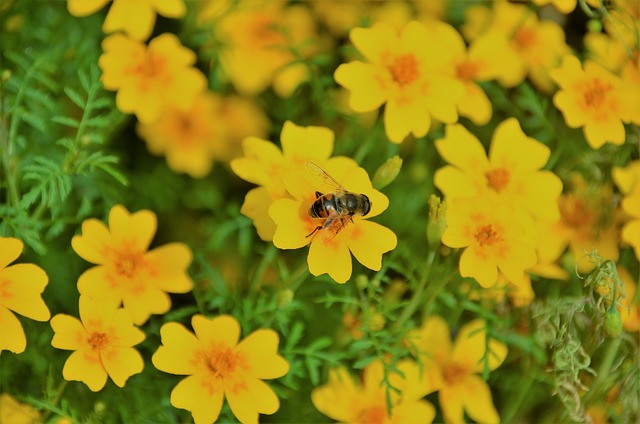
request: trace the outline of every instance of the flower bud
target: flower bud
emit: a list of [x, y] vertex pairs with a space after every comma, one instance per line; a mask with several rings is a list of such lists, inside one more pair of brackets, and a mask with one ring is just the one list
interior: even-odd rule
[[433, 247], [438, 245], [446, 226], [446, 221], [445, 217], [446, 211], [446, 202], [442, 201], [438, 196], [432, 194], [430, 197], [428, 202], [429, 206], [429, 217], [426, 234], [429, 245]]
[[294, 293], [291, 289], [287, 289], [280, 291], [277, 295], [277, 304], [279, 308], [283, 308], [289, 305], [292, 301], [294, 297]]
[[375, 189], [379, 190], [385, 187], [395, 180], [400, 171], [403, 162], [401, 158], [397, 155], [389, 159], [377, 169], [372, 180], [372, 184]]
[[605, 315], [603, 327], [606, 335], [612, 338], [616, 338], [620, 336], [622, 332], [622, 326], [621, 317], [619, 311], [614, 307], [608, 310]]

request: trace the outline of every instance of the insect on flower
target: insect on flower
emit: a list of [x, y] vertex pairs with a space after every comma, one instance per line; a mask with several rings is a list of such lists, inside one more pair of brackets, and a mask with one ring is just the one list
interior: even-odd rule
[[307, 168], [316, 176], [320, 178], [327, 184], [334, 188], [335, 192], [327, 193], [315, 192], [316, 199], [309, 209], [308, 213], [313, 218], [323, 220], [322, 225], [318, 225], [307, 237], [311, 237], [316, 231], [327, 229], [332, 238], [340, 232], [349, 222], [353, 222], [353, 216], [366, 216], [370, 211], [371, 207], [371, 203], [368, 197], [364, 194], [358, 194], [348, 191], [339, 183], [317, 165], [311, 162], [306, 162]]

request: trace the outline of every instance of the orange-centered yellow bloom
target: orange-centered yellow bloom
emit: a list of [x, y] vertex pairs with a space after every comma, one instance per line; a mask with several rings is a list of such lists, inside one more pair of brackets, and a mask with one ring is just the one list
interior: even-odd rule
[[334, 75], [336, 82], [350, 91], [350, 107], [357, 112], [369, 112], [385, 104], [384, 119], [386, 133], [391, 142], [400, 143], [411, 133], [418, 138], [426, 135], [431, 125], [431, 116], [442, 122], [451, 123], [458, 121], [456, 105], [463, 96], [465, 91], [463, 84], [447, 74], [443, 68], [449, 63], [453, 53], [435, 39], [424, 24], [413, 21], [406, 25], [399, 35], [390, 24], [379, 23], [370, 28], [354, 28], [350, 33], [350, 40], [362, 54], [367, 62], [355, 61], [339, 66]]
[[166, 323], [161, 328], [162, 345], [153, 356], [152, 360], [155, 367], [164, 372], [180, 375], [188, 375], [171, 392], [171, 404], [175, 407], [190, 411], [196, 424], [205, 423], [213, 423], [218, 417], [225, 397], [232, 411], [238, 420], [244, 423], [257, 423], [259, 414], [274, 414], [279, 408], [279, 399], [270, 387], [261, 380], [283, 377], [289, 371], [289, 364], [277, 351], [279, 340], [278, 333], [269, 329], [258, 329], [239, 342], [240, 326], [236, 319], [231, 316], [225, 315], [210, 319], [198, 314], [192, 317], [192, 324], [195, 334], [179, 323]]
[[15, 424], [30, 424], [42, 422], [42, 419], [39, 412], [28, 404], [23, 404], [18, 402], [9, 394], [4, 393], [0, 395], [0, 423]]
[[192, 289], [193, 284], [187, 272], [192, 256], [190, 249], [182, 243], [172, 243], [147, 251], [156, 230], [157, 222], [155, 214], [147, 209], [131, 214], [121, 205], [116, 205], [111, 210], [109, 216], [109, 228], [97, 219], [89, 219], [82, 223], [82, 235], [73, 236], [72, 245], [77, 254], [87, 261], [99, 265], [84, 272], [78, 279], [78, 289], [80, 293], [95, 299], [115, 298], [131, 316], [135, 324], [140, 325], [147, 321], [151, 314], [163, 314], [171, 308], [171, 301], [167, 293], [186, 293]]
[[552, 78], [560, 87], [559, 91], [554, 95], [553, 102], [563, 115], [567, 126], [574, 128], [582, 127], [587, 141], [592, 148], [597, 149], [608, 142], [613, 144], [622, 145], [625, 140], [625, 131], [623, 122], [628, 123], [636, 112], [633, 109], [636, 93], [627, 91], [619, 78], [595, 63], [590, 61], [586, 61], [583, 68], [579, 60], [575, 56], [569, 55], [564, 57], [560, 67], [551, 71]]
[[462, 277], [473, 277], [484, 287], [490, 287], [496, 283], [499, 269], [510, 281], [518, 282], [523, 280], [525, 269], [529, 268], [536, 264], [537, 259], [534, 247], [527, 242], [527, 230], [520, 220], [514, 209], [503, 203], [492, 201], [488, 198], [479, 196], [471, 199], [455, 199], [449, 202], [446, 215], [447, 227], [442, 237], [442, 242], [449, 247], [460, 248], [465, 248], [460, 258], [459, 269]]
[[[344, 158], [329, 158], [333, 150], [334, 140], [334, 133], [329, 128], [312, 126], [306, 127], [298, 126], [287, 120], [283, 126], [280, 138], [282, 151], [270, 141], [260, 139], [256, 137], [248, 137], [243, 142], [244, 157], [236, 159], [231, 162], [231, 167], [234, 172], [243, 179], [260, 186], [248, 192], [241, 209], [242, 213], [252, 219], [259, 235], [265, 241], [272, 240], [276, 227], [268, 212], [270, 206], [276, 200], [288, 196], [285, 186], [285, 176], [288, 171], [305, 169], [305, 162], [310, 161], [322, 166], [327, 162], [338, 160], [348, 160]], [[354, 167], [356, 162], [351, 161]]]
[[143, 341], [145, 337], [144, 333], [134, 326], [128, 313], [119, 307], [117, 301], [93, 300], [80, 295], [79, 306], [80, 320], [69, 315], [59, 314], [51, 318], [51, 325], [55, 333], [51, 343], [55, 348], [74, 351], [63, 366], [63, 377], [69, 381], [82, 381], [94, 392], [102, 390], [109, 376], [118, 387], [123, 387], [127, 379], [133, 375], [142, 372], [144, 364], [141, 354], [132, 347]]
[[557, 200], [562, 190], [562, 181], [550, 171], [542, 170], [550, 157], [550, 148], [532, 138], [526, 136], [515, 118], [509, 118], [497, 126], [492, 139], [488, 157], [480, 141], [460, 124], [447, 126], [444, 138], [436, 141], [436, 147], [441, 156], [450, 164], [440, 169], [435, 173], [434, 184], [443, 192], [447, 199], [468, 198], [481, 195], [491, 197], [527, 211], [535, 217], [550, 221], [558, 220], [560, 216], [557, 204]]
[[170, 106], [183, 110], [190, 108], [195, 98], [207, 87], [206, 78], [200, 71], [193, 67], [196, 61], [195, 53], [181, 45], [177, 37], [173, 34], [165, 33], [151, 40], [148, 45], [121, 34], [112, 35], [103, 40], [102, 47], [104, 52], [99, 59], [99, 65], [103, 73], [101, 79], [106, 89], [116, 91], [116, 106], [124, 113], [134, 113], [142, 123], [150, 123], [158, 118]]
[[410, 345], [414, 346], [424, 369], [424, 372], [430, 376], [434, 390], [439, 390], [439, 401], [446, 423], [455, 424], [468, 422], [463, 413], [476, 422], [498, 423], [500, 418], [493, 404], [490, 388], [478, 374], [483, 372], [485, 365], [492, 371], [500, 366], [508, 353], [507, 346], [493, 339], [486, 339], [486, 324], [480, 320], [474, 320], [463, 326], [452, 345], [449, 326], [441, 317], [433, 316], [425, 320], [422, 326], [409, 336]]
[[[179, 18], [185, 16], [186, 8], [183, 0], [114, 0], [105, 20], [102, 29], [105, 34], [121, 30], [136, 40], [146, 40], [151, 34], [154, 27], [157, 14], [170, 18]], [[77, 17], [90, 15], [102, 8], [110, 0], [67, 0], [67, 4], [70, 14]]]
[[387, 404], [387, 390], [385, 389], [383, 363], [378, 359], [364, 368], [362, 383], [354, 381], [345, 369], [341, 368], [331, 370], [329, 374], [329, 381], [324, 385], [313, 390], [311, 397], [314, 406], [326, 416], [343, 423], [374, 424], [378, 423], [393, 424], [431, 423], [435, 415], [435, 410], [431, 404], [421, 399], [432, 390], [432, 383], [421, 373], [418, 365], [410, 360], [400, 361], [396, 366], [403, 375], [393, 372], [387, 375], [390, 384], [399, 391], [388, 388], [392, 404], [389, 411]]
[[23, 244], [19, 239], [0, 237], [0, 353], [4, 350], [20, 353], [24, 352], [27, 342], [23, 328], [19, 321], [12, 311], [16, 313], [37, 321], [49, 321], [50, 313], [41, 296], [48, 282], [48, 276], [41, 268], [33, 264], [17, 264], [10, 266], [8, 265], [19, 257], [23, 249]]
[[274, 245], [281, 249], [296, 249], [309, 245], [308, 264], [310, 273], [316, 276], [326, 273], [338, 283], [344, 283], [350, 278], [352, 271], [351, 253], [362, 264], [371, 270], [381, 270], [382, 255], [396, 247], [397, 239], [394, 233], [385, 227], [368, 219], [382, 213], [388, 206], [388, 200], [386, 196], [373, 188], [366, 171], [354, 165], [352, 161], [335, 161], [327, 161], [324, 170], [349, 192], [366, 195], [370, 201], [370, 212], [365, 216], [355, 215], [343, 225], [332, 225], [316, 231], [316, 228], [323, 225], [325, 221], [319, 218], [312, 218], [309, 214], [309, 210], [316, 200], [316, 193], [336, 193], [336, 188], [320, 178], [315, 178], [308, 170], [288, 172], [284, 182], [288, 192], [294, 198], [285, 198], [275, 201], [268, 210], [277, 227], [273, 239]]

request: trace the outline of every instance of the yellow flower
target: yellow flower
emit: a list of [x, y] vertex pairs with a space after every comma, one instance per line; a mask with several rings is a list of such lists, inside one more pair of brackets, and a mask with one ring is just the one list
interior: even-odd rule
[[448, 51], [452, 53], [450, 68], [451, 75], [463, 84], [465, 88], [464, 96], [459, 100], [457, 106], [459, 114], [468, 118], [477, 125], [484, 125], [490, 120], [492, 113], [492, 107], [490, 101], [482, 89], [477, 83], [499, 78], [506, 73], [510, 73], [513, 68], [519, 66], [519, 58], [509, 46], [507, 36], [498, 32], [493, 32], [479, 37], [467, 48], [462, 37], [454, 27], [443, 22], [434, 21], [429, 24], [438, 43], [446, 46]]
[[524, 278], [524, 270], [535, 265], [537, 260], [535, 249], [526, 241], [527, 231], [514, 209], [502, 203], [494, 201], [484, 196], [480, 196], [475, 198], [455, 199], [449, 202], [446, 216], [447, 226], [442, 237], [443, 244], [456, 248], [465, 248], [460, 258], [459, 268], [461, 276], [474, 278], [484, 287], [489, 287], [495, 284], [498, 278], [498, 269], [510, 280], [517, 282]]
[[626, 298], [622, 300], [622, 304], [618, 306], [618, 310], [620, 313], [622, 324], [624, 329], [629, 332], [636, 332], [640, 331], [640, 302], [636, 298], [637, 285], [632, 276], [625, 268], [618, 267], [618, 274], [620, 279], [625, 286], [626, 294]]
[[226, 135], [225, 139], [214, 144], [214, 154], [217, 159], [224, 162], [229, 162], [233, 159], [238, 158], [242, 156], [242, 141], [248, 137], [266, 138], [268, 135], [270, 124], [269, 120], [265, 113], [255, 101], [237, 96], [229, 96], [224, 98], [222, 105], [221, 117], [226, 125]]
[[627, 195], [632, 191], [636, 184], [640, 184], [640, 160], [636, 160], [631, 162], [624, 167], [613, 167], [612, 172], [612, 178], [622, 193], [622, 194]]
[[339, 422], [348, 423], [372, 424], [377, 423], [396, 424], [431, 423], [435, 416], [435, 410], [433, 406], [422, 398], [431, 391], [431, 384], [420, 371], [419, 366], [410, 360], [402, 360], [397, 365], [398, 370], [403, 373], [404, 377], [395, 372], [388, 375], [390, 385], [401, 390], [398, 392], [389, 388], [389, 393], [391, 397], [391, 410], [387, 406], [387, 394], [383, 382], [384, 374], [382, 361], [376, 360], [364, 368], [362, 383], [354, 381], [345, 368], [330, 369], [328, 382], [324, 385], [314, 389], [311, 395], [312, 402], [317, 409], [325, 415]]
[[561, 66], [551, 72], [552, 77], [561, 89], [554, 95], [553, 102], [562, 113], [568, 127], [575, 128], [583, 127], [585, 137], [592, 148], [597, 149], [608, 142], [619, 145], [623, 144], [625, 140], [625, 131], [623, 122], [629, 122], [632, 116], [633, 98], [636, 93], [626, 91], [619, 78], [595, 63], [590, 61], [586, 61], [583, 68], [579, 60], [575, 56], [569, 55], [563, 59]]
[[503, 69], [498, 81], [506, 87], [513, 87], [521, 83], [527, 75], [536, 87], [549, 93], [554, 86], [548, 72], [557, 65], [563, 55], [570, 53], [570, 49], [566, 43], [563, 29], [557, 23], [547, 20], [539, 20], [534, 11], [524, 4], [516, 4], [505, 1], [495, 1], [491, 10], [481, 9], [483, 6], [475, 7], [466, 15], [471, 20], [463, 31], [471, 40], [481, 34], [489, 34], [496, 32], [510, 39], [510, 47], [519, 59], [510, 69]]
[[452, 124], [458, 120], [456, 105], [463, 96], [465, 89], [461, 82], [447, 75], [442, 68], [451, 61], [452, 53], [436, 40], [424, 24], [414, 21], [405, 26], [399, 35], [390, 24], [379, 23], [370, 28], [355, 28], [349, 33], [352, 42], [365, 58], [367, 62], [357, 61], [339, 65], [334, 75], [336, 82], [350, 91], [350, 107], [357, 112], [366, 112], [374, 110], [385, 104], [384, 119], [386, 133], [391, 142], [400, 143], [411, 133], [416, 137], [423, 137], [429, 131], [432, 116], [439, 121]]
[[176, 172], [184, 172], [195, 178], [203, 178], [209, 173], [213, 164], [215, 145], [219, 143], [225, 143], [224, 139], [227, 137], [227, 127], [222, 115], [223, 101], [220, 96], [205, 91], [196, 98], [188, 110], [182, 110], [170, 107], [165, 110], [160, 119], [149, 124], [138, 123], [137, 131], [141, 138], [145, 140], [150, 151], [157, 155], [165, 154], [169, 167]]
[[242, 95], [255, 96], [271, 86], [278, 95], [285, 97], [291, 95], [298, 85], [309, 77], [308, 66], [298, 62], [290, 49], [294, 48], [304, 57], [309, 57], [316, 49], [316, 35], [315, 24], [308, 9], [299, 5], [287, 6], [286, 2], [261, 2], [257, 0], [242, 0], [219, 20], [213, 22], [220, 42], [216, 47], [220, 50], [220, 59], [225, 78], [229, 79], [236, 90]]
[[484, 322], [478, 319], [472, 321], [461, 328], [452, 346], [449, 327], [441, 317], [433, 316], [425, 320], [422, 326], [410, 335], [409, 342], [416, 349], [425, 372], [432, 376], [434, 388], [439, 391], [439, 401], [444, 417], [445, 422], [453, 424], [465, 422], [464, 411], [475, 422], [498, 423], [500, 418], [493, 404], [490, 388], [477, 374], [482, 373], [485, 366], [485, 353], [489, 369], [494, 370], [502, 364], [509, 350], [505, 345], [489, 337], [487, 352], [486, 326]]
[[158, 119], [169, 106], [184, 110], [188, 109], [199, 94], [205, 89], [207, 84], [205, 76], [193, 66], [197, 56], [190, 50], [182, 46], [176, 35], [165, 33], [151, 40], [148, 46], [122, 34], [111, 35], [103, 41], [102, 46], [104, 52], [99, 59], [99, 65], [103, 72], [102, 81], [106, 89], [116, 91], [116, 106], [124, 113], [134, 113], [141, 122], [146, 124]]
[[311, 126], [307, 127], [298, 126], [287, 120], [283, 126], [280, 139], [282, 148], [282, 152], [271, 142], [254, 137], [249, 137], [242, 142], [244, 157], [236, 159], [231, 161], [231, 168], [239, 177], [261, 187], [253, 189], [247, 194], [241, 209], [242, 213], [252, 219], [261, 239], [267, 241], [271, 240], [277, 226], [269, 216], [268, 210], [272, 202], [287, 195], [284, 183], [284, 176], [287, 171], [294, 169], [303, 169], [306, 161], [323, 164], [327, 161], [333, 150], [334, 140], [334, 133], [328, 128]]
[[515, 118], [510, 118], [498, 125], [493, 136], [488, 158], [480, 141], [460, 124], [447, 126], [444, 138], [436, 141], [436, 147], [441, 156], [450, 164], [436, 171], [434, 178], [435, 185], [443, 192], [447, 200], [458, 198], [469, 198], [477, 196], [490, 196], [527, 211], [535, 217], [550, 221], [560, 219], [557, 200], [562, 190], [562, 181], [550, 171], [541, 170], [546, 164], [550, 155], [550, 148], [532, 138], [526, 136]]
[[[138, 0], [134, 1], [124, 0], [114, 0], [105, 20], [102, 29], [105, 34], [121, 30], [134, 39], [144, 41], [151, 35], [155, 24], [156, 13], [169, 18], [182, 18], [187, 11], [183, 0]], [[110, 0], [67, 0], [68, 9], [71, 15], [78, 17], [90, 15], [101, 9]]]
[[344, 283], [351, 277], [352, 269], [351, 253], [363, 266], [376, 271], [381, 269], [382, 255], [396, 247], [397, 239], [394, 233], [387, 228], [368, 219], [381, 213], [389, 206], [387, 197], [373, 188], [365, 170], [354, 165], [353, 161], [335, 159], [325, 162], [323, 169], [348, 191], [358, 195], [363, 194], [370, 200], [370, 212], [365, 216], [355, 215], [348, 221], [343, 224], [338, 220], [334, 221], [335, 225], [320, 229], [324, 222], [320, 219], [311, 217], [309, 211], [317, 197], [316, 193], [335, 193], [337, 188], [319, 178], [315, 178], [308, 170], [288, 172], [285, 185], [292, 198], [283, 198], [274, 202], [269, 209], [269, 214], [277, 226], [273, 239], [274, 245], [281, 249], [297, 249], [309, 245], [308, 264], [310, 273], [316, 276], [326, 273], [338, 283]]
[[111, 210], [109, 216], [109, 227], [96, 219], [85, 220], [82, 225], [82, 235], [73, 236], [72, 246], [76, 253], [84, 259], [98, 265], [85, 271], [78, 279], [78, 291], [94, 299], [107, 299], [112, 298], [123, 303], [123, 307], [131, 316], [134, 323], [140, 325], [147, 321], [151, 314], [163, 314], [171, 308], [171, 300], [167, 293], [186, 293], [192, 289], [193, 284], [187, 272], [192, 256], [190, 249], [182, 243], [172, 243], [147, 251], [156, 230], [157, 222], [155, 214], [147, 209], [131, 214], [121, 205], [116, 205]]
[[117, 306], [119, 302], [107, 300], [94, 300], [80, 295], [79, 304], [80, 320], [69, 315], [59, 314], [50, 319], [54, 334], [51, 344], [55, 348], [74, 351], [64, 364], [63, 377], [69, 381], [82, 381], [94, 392], [101, 391], [109, 376], [118, 387], [123, 387], [129, 377], [142, 372], [144, 365], [142, 357], [133, 347], [144, 340], [145, 334], [134, 326], [128, 313]]
[[0, 423], [15, 424], [34, 424], [42, 421], [39, 413], [35, 409], [28, 405], [17, 402], [11, 395], [4, 393], [0, 395]]
[[275, 331], [268, 329], [258, 329], [239, 342], [240, 326], [236, 319], [231, 316], [225, 315], [210, 319], [198, 314], [192, 317], [193, 334], [180, 323], [165, 323], [160, 330], [163, 344], [152, 357], [154, 366], [164, 372], [180, 375], [188, 375], [171, 392], [171, 404], [175, 407], [190, 411], [196, 424], [214, 422], [218, 417], [225, 397], [232, 411], [238, 420], [244, 423], [258, 423], [258, 414], [274, 414], [279, 408], [279, 399], [270, 387], [261, 380], [279, 378], [288, 373], [289, 363], [277, 353], [279, 338]]
[[0, 237], [0, 353], [4, 350], [8, 350], [17, 354], [24, 352], [27, 342], [23, 328], [13, 312], [37, 321], [48, 321], [50, 317], [50, 312], [41, 295], [48, 283], [48, 276], [41, 268], [33, 264], [17, 264], [10, 266], [8, 265], [19, 257], [23, 249], [23, 244], [19, 239]]
[[590, 252], [595, 248], [601, 257], [617, 261], [619, 254], [618, 245], [619, 241], [618, 214], [612, 209], [613, 201], [613, 194], [610, 186], [589, 186], [581, 176], [577, 175], [571, 178], [567, 193], [561, 195], [558, 201], [561, 217], [559, 221], [554, 223], [540, 222], [536, 231], [538, 235], [538, 250], [552, 256], [559, 256], [569, 244], [574, 263], [579, 262], [579, 273], [585, 273], [594, 267], [586, 260], [580, 260], [585, 256], [585, 252]]

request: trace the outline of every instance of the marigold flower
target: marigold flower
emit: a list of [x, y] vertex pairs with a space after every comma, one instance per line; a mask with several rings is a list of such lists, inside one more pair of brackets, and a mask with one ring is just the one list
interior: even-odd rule
[[[157, 14], [170, 18], [182, 18], [187, 11], [183, 0], [138, 0], [134, 1], [122, 0], [114, 0], [105, 20], [102, 29], [105, 34], [121, 30], [136, 40], [145, 40], [152, 34]], [[71, 15], [78, 17], [90, 15], [101, 9], [110, 0], [67, 0], [68, 9]]]
[[182, 243], [172, 243], [147, 251], [156, 230], [157, 224], [156, 214], [146, 209], [130, 214], [122, 205], [115, 205], [109, 213], [109, 227], [96, 219], [85, 220], [82, 225], [82, 235], [73, 236], [72, 245], [75, 252], [85, 260], [98, 265], [85, 271], [78, 279], [78, 289], [80, 293], [95, 299], [113, 298], [122, 303], [125, 310], [129, 312], [135, 324], [140, 325], [147, 321], [151, 314], [163, 314], [171, 308], [171, 300], [167, 293], [186, 293], [192, 289], [193, 283], [187, 272], [192, 256], [190, 249]]
[[583, 68], [579, 60], [575, 56], [569, 55], [564, 58], [560, 67], [551, 71], [551, 76], [561, 89], [554, 95], [553, 102], [562, 113], [567, 125], [572, 128], [582, 127], [587, 141], [592, 148], [597, 149], [608, 142], [619, 145], [623, 144], [625, 140], [625, 131], [623, 122], [629, 122], [632, 116], [633, 97], [635, 93], [626, 92], [619, 78], [595, 63], [590, 61], [586, 61]]
[[306, 127], [298, 126], [288, 120], [283, 126], [280, 139], [282, 148], [281, 152], [272, 142], [254, 137], [249, 137], [243, 141], [244, 157], [232, 160], [230, 165], [233, 171], [240, 177], [245, 180], [260, 186], [249, 191], [241, 208], [241, 212], [252, 219], [259, 235], [262, 240], [268, 241], [272, 239], [276, 229], [276, 225], [268, 214], [268, 210], [273, 201], [288, 196], [284, 183], [284, 177], [287, 171], [294, 169], [303, 169], [306, 161], [322, 164], [337, 159], [328, 159], [333, 150], [334, 140], [334, 134], [329, 128], [312, 126]]
[[0, 423], [15, 424], [31, 424], [39, 422], [42, 422], [39, 412], [30, 406], [29, 405], [20, 403], [9, 394], [4, 393], [0, 395]]
[[448, 24], [436, 21], [429, 24], [438, 43], [444, 44], [453, 55], [449, 64], [451, 76], [464, 84], [465, 92], [457, 105], [459, 114], [468, 118], [477, 125], [484, 125], [490, 120], [492, 113], [492, 104], [478, 83], [500, 78], [511, 73], [513, 69], [518, 67], [520, 59], [510, 47], [506, 35], [498, 32], [492, 32], [475, 39], [468, 49], [462, 37], [455, 28]]
[[15, 238], [0, 237], [0, 353], [4, 350], [8, 350], [17, 354], [25, 351], [27, 342], [25, 334], [20, 322], [14, 314], [16, 313], [37, 321], [48, 321], [50, 317], [50, 312], [41, 295], [48, 283], [48, 277], [44, 270], [33, 264], [22, 264], [8, 265], [19, 257], [23, 249], [23, 243]]
[[432, 316], [425, 320], [420, 328], [413, 331], [409, 337], [410, 344], [415, 348], [425, 372], [430, 374], [434, 390], [439, 391], [439, 401], [444, 417], [445, 422], [453, 424], [465, 422], [464, 411], [472, 419], [477, 422], [497, 423], [500, 419], [492, 401], [490, 387], [477, 374], [483, 372], [485, 365], [485, 356], [489, 370], [494, 370], [501, 365], [508, 353], [506, 345], [491, 338], [486, 341], [486, 324], [477, 318], [462, 327], [452, 345], [449, 326], [440, 316]]
[[449, 202], [446, 216], [447, 226], [442, 237], [443, 244], [456, 248], [465, 248], [461, 256], [459, 265], [460, 273], [463, 277], [473, 277], [484, 287], [489, 287], [496, 283], [499, 269], [510, 281], [521, 281], [524, 277], [524, 270], [535, 265], [537, 259], [534, 247], [527, 242], [527, 230], [513, 209], [504, 204], [496, 203], [485, 197], [477, 197], [469, 199], [455, 199]]
[[397, 239], [393, 232], [379, 224], [369, 221], [369, 218], [379, 215], [388, 207], [388, 200], [386, 196], [373, 188], [366, 172], [361, 168], [355, 167], [352, 161], [340, 161], [335, 159], [325, 162], [324, 170], [349, 192], [366, 195], [370, 199], [371, 208], [367, 216], [353, 215], [350, 220], [337, 230], [331, 226], [324, 229], [317, 229], [323, 223], [309, 215], [309, 210], [317, 198], [316, 193], [335, 193], [337, 188], [318, 178], [313, 178], [310, 172], [290, 172], [284, 182], [288, 192], [293, 198], [284, 198], [274, 201], [269, 210], [269, 214], [277, 226], [273, 239], [274, 245], [281, 249], [296, 249], [309, 245], [308, 264], [310, 273], [316, 276], [326, 273], [338, 283], [344, 283], [350, 278], [352, 271], [351, 253], [364, 266], [373, 270], [381, 270], [382, 255], [396, 247]]
[[142, 357], [133, 347], [144, 340], [145, 334], [134, 326], [128, 313], [117, 306], [120, 302], [112, 300], [95, 300], [80, 295], [79, 304], [80, 320], [70, 315], [58, 314], [51, 319], [51, 325], [55, 334], [51, 343], [54, 348], [74, 351], [64, 364], [63, 377], [69, 381], [82, 381], [94, 392], [100, 391], [105, 385], [109, 376], [118, 387], [123, 387], [129, 377], [142, 372], [144, 365]]
[[419, 366], [410, 360], [400, 361], [397, 365], [398, 370], [403, 373], [404, 377], [397, 373], [389, 373], [389, 383], [394, 387], [400, 389], [400, 392], [389, 389], [389, 394], [391, 398], [391, 410], [387, 406], [387, 394], [383, 382], [384, 374], [382, 361], [376, 360], [364, 368], [362, 383], [354, 381], [345, 369], [339, 368], [330, 370], [328, 383], [313, 390], [311, 397], [314, 406], [325, 415], [339, 422], [348, 423], [381, 423], [396, 424], [411, 423], [431, 423], [435, 416], [435, 410], [433, 406], [422, 398], [431, 391], [431, 384], [420, 371]]
[[496, 32], [505, 36], [510, 40], [510, 49], [519, 57], [519, 63], [513, 63], [511, 69], [504, 69], [498, 80], [501, 84], [507, 87], [513, 87], [521, 83], [526, 76], [530, 78], [534, 85], [543, 91], [550, 92], [553, 88], [553, 83], [548, 72], [557, 65], [563, 55], [570, 53], [570, 49], [565, 42], [565, 35], [563, 29], [553, 21], [545, 20], [539, 20], [535, 12], [526, 5], [522, 4], [516, 4], [505, 1], [494, 1], [492, 9], [482, 9], [482, 6], [476, 6], [465, 15], [473, 20], [463, 29], [463, 33], [471, 40], [482, 34], [490, 34]]
[[[238, 2], [219, 20], [215, 22], [217, 37], [220, 41], [219, 47], [221, 65], [225, 75], [240, 94], [253, 97], [272, 85], [275, 92], [282, 97], [289, 97], [300, 83], [308, 79], [309, 73], [306, 64], [296, 62], [296, 57], [292, 51], [294, 47], [301, 56], [308, 57], [317, 49], [313, 42], [316, 38], [315, 23], [307, 8], [296, 5], [289, 6], [284, 2], [262, 2], [254, 0], [245, 0]], [[205, 14], [200, 21], [206, 21], [208, 11], [204, 10]]]
[[405, 26], [399, 35], [390, 24], [379, 23], [370, 28], [355, 28], [349, 33], [352, 42], [365, 58], [367, 62], [357, 61], [339, 65], [334, 75], [336, 82], [350, 91], [350, 107], [357, 112], [366, 112], [378, 109], [381, 105], [385, 104], [384, 121], [387, 137], [394, 143], [401, 143], [410, 133], [417, 137], [426, 135], [431, 125], [431, 116], [441, 122], [452, 123], [458, 120], [456, 106], [466, 90], [461, 83], [445, 73], [443, 69], [452, 57], [452, 53], [436, 40], [424, 24], [414, 21]]
[[222, 97], [212, 92], [204, 91], [194, 101], [193, 105], [186, 111], [171, 107], [164, 112], [161, 118], [150, 124], [139, 123], [136, 129], [140, 137], [146, 141], [149, 151], [158, 155], [165, 154], [169, 167], [175, 172], [184, 172], [195, 178], [201, 178], [209, 174], [214, 161], [228, 162], [242, 155], [241, 143], [243, 139], [250, 136], [259, 137], [267, 137], [269, 122], [264, 112], [254, 101], [236, 96]]
[[169, 373], [189, 376], [176, 385], [171, 394], [171, 404], [175, 407], [190, 411], [196, 424], [214, 422], [218, 417], [225, 397], [232, 411], [238, 420], [244, 423], [258, 423], [258, 414], [274, 414], [279, 408], [279, 399], [270, 387], [261, 380], [283, 377], [289, 371], [289, 364], [277, 351], [279, 340], [278, 333], [269, 329], [258, 329], [239, 342], [240, 326], [236, 319], [231, 316], [225, 315], [210, 319], [196, 314], [191, 320], [195, 335], [181, 324], [172, 322], [163, 325], [161, 329], [162, 344], [152, 358], [154, 366], [160, 370]]
[[165, 33], [151, 40], [148, 45], [121, 34], [112, 35], [103, 40], [102, 47], [104, 52], [99, 59], [99, 65], [103, 73], [101, 80], [107, 90], [117, 91], [116, 98], [116, 106], [124, 113], [134, 113], [141, 122], [147, 124], [159, 118], [169, 106], [184, 110], [190, 108], [198, 94], [205, 89], [207, 84], [205, 76], [192, 65], [196, 62], [196, 55], [190, 50], [182, 46], [174, 34]]
[[527, 211], [535, 217], [550, 221], [560, 219], [557, 200], [562, 190], [562, 181], [550, 171], [542, 170], [550, 155], [550, 148], [532, 138], [526, 136], [515, 118], [510, 118], [499, 124], [493, 135], [488, 157], [480, 141], [460, 124], [447, 126], [444, 138], [436, 141], [436, 147], [441, 156], [450, 164], [436, 171], [434, 178], [435, 185], [443, 192], [447, 199], [464, 198], [479, 196], [490, 196]]

